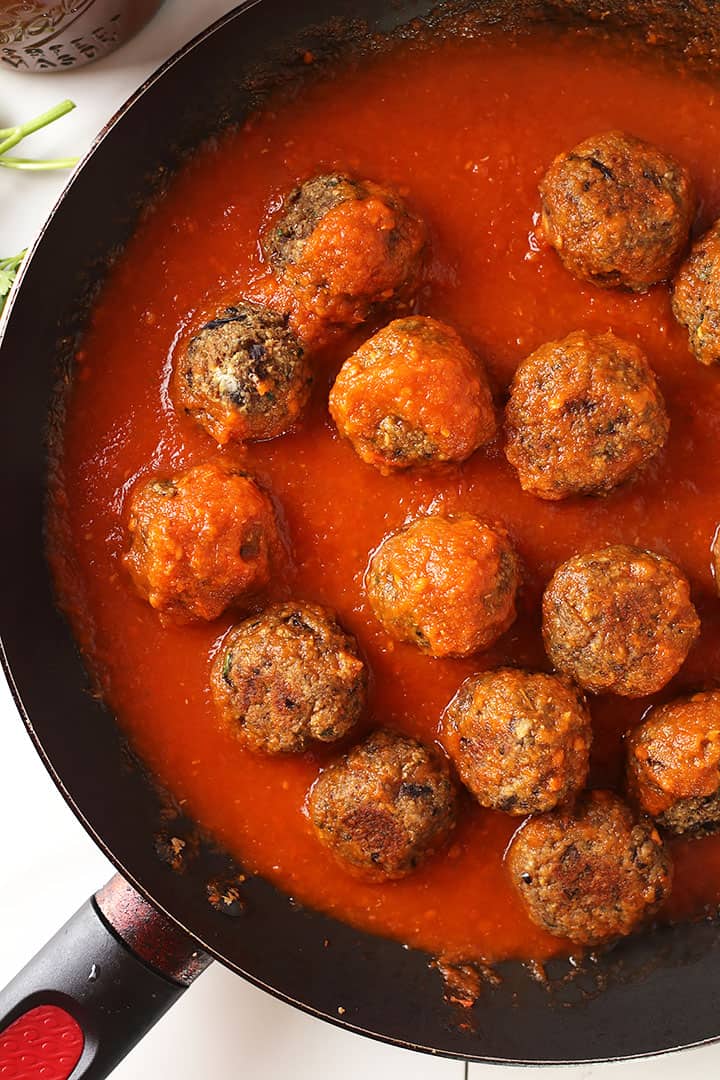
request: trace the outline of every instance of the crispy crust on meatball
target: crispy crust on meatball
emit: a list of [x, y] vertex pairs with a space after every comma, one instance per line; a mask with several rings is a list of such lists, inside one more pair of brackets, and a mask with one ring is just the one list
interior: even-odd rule
[[689, 256], [682, 265], [674, 281], [672, 304], [673, 313], [680, 324], [687, 327], [690, 347], [699, 362], [706, 365], [720, 362], [720, 220], [707, 233], [695, 242]]
[[594, 693], [609, 692], [629, 697], [639, 697], [658, 691], [677, 673], [700, 630], [699, 619], [690, 598], [690, 586], [684, 574], [667, 558], [638, 548], [618, 545], [572, 558], [557, 569], [543, 596], [543, 635], [547, 652], [554, 666]]
[[532, 921], [552, 934], [585, 946], [597, 946], [629, 934], [654, 913], [669, 894], [672, 881], [672, 864], [661, 838], [649, 819], [638, 819], [622, 800], [609, 791], [590, 791], [581, 796], [574, 806], [561, 808], [531, 819], [515, 834], [507, 855], [507, 864], [514, 884]]
[[308, 801], [308, 813], [317, 837], [350, 872], [371, 881], [381, 881], [405, 877], [446, 842], [456, 823], [457, 795], [446, 761], [434, 750], [408, 737], [382, 729], [372, 734], [343, 758], [323, 771], [311, 789]]
[[549, 243], [556, 249], [566, 268], [578, 278], [603, 286], [624, 286], [637, 291], [645, 291], [654, 284], [668, 279], [686, 248], [695, 211], [695, 197], [690, 176], [677, 160], [648, 143], [616, 130], [588, 138], [554, 160], [540, 184], [543, 232]]
[[582, 695], [569, 681], [554, 676], [511, 669], [501, 669], [472, 676], [465, 681], [446, 711], [444, 719], [444, 743], [464, 783], [482, 806], [517, 815], [547, 811], [566, 801], [583, 787], [587, 778], [592, 731], [590, 717]]
[[122, 559], [140, 595], [157, 611], [163, 623], [183, 623], [199, 620], [214, 620], [228, 607], [263, 589], [269, 581], [272, 552], [280, 545], [272, 504], [253, 479], [223, 464], [207, 462], [167, 479], [153, 478], [136, 486], [130, 498], [128, 524], [129, 545]]
[[343, 364], [330, 394], [329, 409], [340, 433], [350, 441], [360, 458], [384, 472], [438, 462], [461, 462], [496, 436], [496, 424], [491, 394], [484, 370], [467, 349], [454, 329], [427, 316], [413, 316], [393, 321], [368, 340]]
[[627, 735], [627, 767], [628, 789], [633, 798], [643, 810], [656, 818], [658, 824], [675, 833], [716, 831], [720, 826], [720, 691], [710, 691], [674, 701], [651, 710], [642, 723]]
[[515, 617], [515, 598], [519, 577], [518, 559], [504, 529], [486, 524], [469, 513], [453, 516], [430, 515], [422, 518], [386, 538], [371, 558], [366, 575], [366, 590], [373, 611], [388, 633], [398, 640], [410, 642], [434, 656], [464, 656], [487, 648], [511, 625]]
[[285, 603], [271, 606], [261, 613], [232, 628], [226, 636], [212, 666], [211, 684], [217, 715], [222, 725], [231, 731], [250, 749], [272, 754], [304, 751], [313, 741], [332, 742], [344, 737], [358, 720], [365, 704], [367, 675], [354, 638], [341, 629], [333, 613], [319, 606], [301, 603]]
[[592, 336], [580, 330], [562, 340], [543, 345], [521, 364], [515, 373], [506, 414], [508, 461], [517, 469], [522, 488], [542, 498], [556, 500], [575, 495], [604, 494], [635, 475], [665, 445], [670, 423], [654, 373], [640, 349], [610, 333]]
[[287, 325], [287, 317], [255, 304], [243, 302], [207, 324], [192, 338], [183, 351], [175, 370], [173, 389], [176, 405], [191, 416], [220, 444], [232, 439], [243, 440], [270, 439], [283, 433], [295, 423], [308, 400], [311, 380], [309, 367], [299, 340]]
[[279, 279], [294, 295], [303, 308], [328, 323], [349, 327], [363, 322], [380, 310], [406, 308], [411, 305], [421, 284], [427, 245], [427, 232], [424, 224], [393, 189], [367, 180], [359, 180], [338, 173], [314, 177], [302, 184], [287, 196], [282, 217], [263, 239], [264, 252]]

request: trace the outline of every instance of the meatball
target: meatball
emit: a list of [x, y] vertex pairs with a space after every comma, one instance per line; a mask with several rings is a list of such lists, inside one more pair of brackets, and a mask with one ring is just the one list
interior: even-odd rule
[[434, 750], [412, 739], [390, 731], [381, 730], [372, 734], [340, 760], [324, 770], [312, 788], [308, 800], [309, 816], [318, 838], [348, 870], [371, 881], [402, 878], [414, 870], [431, 854], [442, 846], [455, 826], [457, 813], [457, 795], [446, 761]]
[[251, 478], [225, 465], [210, 462], [189, 469], [168, 480], [154, 478], [135, 487], [130, 500], [128, 527], [129, 546], [123, 560], [140, 595], [159, 613], [162, 623], [215, 619], [230, 605], [266, 587], [270, 574], [271, 555], [278, 542], [274, 511], [268, 498]]
[[627, 736], [628, 789], [643, 810], [655, 817], [658, 823], [673, 833], [714, 831], [720, 827], [720, 691], [701, 693], [652, 709], [643, 722]]
[[575, 495], [604, 494], [636, 474], [665, 444], [670, 424], [655, 376], [640, 349], [610, 333], [592, 336], [581, 330], [562, 340], [543, 345], [520, 365], [514, 377], [506, 413], [508, 461], [517, 469], [522, 488], [542, 498], [556, 500]]
[[208, 323], [190, 340], [176, 368], [173, 387], [176, 405], [194, 418], [219, 444], [231, 440], [270, 439], [285, 432], [298, 418], [308, 399], [311, 379], [303, 349], [294, 333], [288, 327], [286, 317], [254, 304], [244, 303], [227, 310], [223, 316]]
[[556, 249], [566, 268], [577, 277], [601, 286], [623, 286], [643, 292], [655, 283], [668, 279], [687, 245], [695, 210], [695, 198], [689, 173], [673, 158], [647, 142], [621, 132], [613, 131], [588, 138], [571, 150], [556, 157], [540, 184], [543, 232], [549, 243]]
[[271, 753], [302, 752], [313, 742], [332, 742], [345, 736], [357, 721], [363, 709], [366, 691], [366, 671], [353, 638], [340, 628], [333, 613], [319, 606], [297, 603], [271, 605], [261, 614], [233, 627], [225, 638], [212, 666], [211, 687], [218, 716], [223, 726], [232, 731], [249, 749]]
[[414, 316], [393, 321], [367, 341], [343, 364], [330, 394], [329, 409], [340, 433], [348, 439], [362, 460], [387, 472], [433, 462], [461, 462], [477, 449], [494, 438], [497, 427], [486, 374], [453, 329], [429, 317]]
[[583, 787], [587, 778], [592, 731], [590, 717], [581, 694], [569, 682], [554, 676], [509, 669], [502, 669], [473, 676], [466, 680], [447, 709], [444, 720], [444, 742], [462, 780], [482, 806], [518, 815], [547, 811], [564, 802]]
[[424, 517], [385, 539], [371, 559], [366, 576], [367, 594], [375, 615], [392, 637], [415, 644], [423, 651], [435, 656], [465, 656], [489, 647], [514, 621], [519, 569], [517, 557], [504, 530], [486, 524], [469, 513], [455, 516], [435, 515]]
[[410, 306], [421, 283], [427, 243], [426, 228], [395, 191], [368, 180], [356, 180], [342, 174], [316, 176], [298, 187], [286, 198], [283, 216], [262, 242], [265, 255], [282, 283], [291, 291], [304, 308], [328, 323], [350, 326], [362, 323], [378, 310]]
[[596, 946], [628, 934], [657, 910], [670, 891], [672, 880], [672, 864], [660, 836], [649, 819], [638, 818], [622, 800], [611, 792], [594, 790], [583, 794], [573, 807], [563, 807], [531, 819], [516, 832], [507, 854], [507, 864], [514, 884], [533, 922], [554, 935], [566, 938], [579, 945]]
[[689, 256], [683, 264], [674, 281], [672, 303], [673, 313], [680, 324], [687, 327], [690, 347], [700, 363], [707, 365], [720, 362], [720, 220], [702, 237], [694, 245]]
[[543, 635], [548, 655], [555, 666], [586, 689], [596, 693], [609, 692], [628, 697], [639, 697], [659, 691], [678, 671], [699, 632], [700, 622], [690, 598], [690, 585], [681, 571], [668, 559], [657, 554], [628, 546], [618, 545], [570, 559], [557, 569], [543, 596]]

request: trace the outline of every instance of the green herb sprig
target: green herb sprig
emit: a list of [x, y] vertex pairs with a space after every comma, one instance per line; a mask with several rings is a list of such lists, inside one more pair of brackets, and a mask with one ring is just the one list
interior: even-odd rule
[[[79, 159], [75, 157], [56, 159], [35, 159], [7, 156], [8, 152], [13, 149], [28, 136], [38, 131], [64, 116], [75, 108], [74, 102], [66, 100], [47, 111], [24, 123], [0, 130], [0, 167], [24, 171], [43, 171], [73, 167]], [[3, 308], [18, 271], [26, 252], [25, 250], [14, 256], [0, 259], [0, 313]]]
[[7, 153], [28, 136], [38, 131], [64, 116], [75, 108], [75, 104], [70, 100], [66, 100], [23, 124], [0, 130], [0, 167], [29, 171], [40, 171], [73, 167], [78, 161], [77, 157], [57, 159], [41, 160], [13, 157], [8, 157]]
[[16, 276], [17, 272], [26, 253], [25, 249], [17, 255], [4, 259], [0, 259], [0, 312], [1, 312]]

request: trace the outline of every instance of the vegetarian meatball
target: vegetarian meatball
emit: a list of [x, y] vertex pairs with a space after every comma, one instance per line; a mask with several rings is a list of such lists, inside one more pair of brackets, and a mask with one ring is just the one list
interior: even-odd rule
[[694, 245], [689, 256], [682, 265], [674, 281], [672, 304], [673, 312], [679, 323], [687, 327], [690, 347], [700, 363], [708, 365], [720, 362], [720, 220], [702, 237]]
[[518, 815], [547, 811], [564, 802], [583, 787], [587, 778], [589, 753], [592, 737], [591, 720], [582, 696], [570, 682], [554, 676], [509, 669], [502, 669], [473, 676], [466, 680], [447, 709], [444, 720], [444, 742], [462, 780], [482, 806]]
[[580, 330], [561, 340], [543, 345], [519, 366], [514, 377], [506, 413], [508, 461], [517, 469], [522, 488], [542, 498], [556, 500], [575, 495], [604, 494], [636, 474], [665, 444], [670, 426], [665, 405], [654, 374], [641, 350], [610, 333], [594, 336]]
[[449, 774], [447, 763], [436, 751], [412, 739], [390, 731], [381, 730], [372, 734], [340, 760], [324, 770], [310, 791], [308, 803], [309, 816], [318, 838], [348, 870], [371, 881], [403, 878], [444, 844], [455, 825], [457, 812], [457, 793]]
[[628, 806], [612, 792], [595, 790], [582, 794], [573, 807], [563, 807], [531, 819], [516, 832], [507, 855], [507, 864], [514, 884], [533, 922], [554, 935], [567, 938], [578, 945], [597, 946], [628, 934], [657, 910], [670, 891], [672, 880], [672, 864], [660, 836], [649, 819], [637, 818]]
[[700, 622], [690, 598], [690, 585], [681, 571], [668, 559], [658, 554], [619, 544], [572, 558], [557, 569], [543, 596], [543, 634], [547, 652], [554, 666], [594, 693], [609, 692], [628, 697], [639, 697], [659, 691], [678, 671], [699, 632]]
[[368, 340], [343, 364], [330, 394], [329, 409], [340, 433], [348, 439], [361, 459], [385, 472], [433, 462], [462, 462], [478, 448], [493, 439], [497, 428], [486, 374], [452, 328], [429, 317], [414, 316], [395, 320]]
[[366, 672], [354, 639], [340, 628], [333, 613], [319, 606], [299, 603], [285, 603], [271, 606], [258, 616], [248, 619], [231, 629], [214, 661], [211, 674], [211, 686], [218, 717], [249, 749], [271, 753], [301, 752], [313, 741], [332, 742], [346, 735], [360, 716], [365, 702]]
[[265, 238], [263, 244], [265, 254], [282, 283], [293, 293], [304, 308], [329, 323], [352, 326], [363, 322], [378, 310], [410, 305], [421, 283], [427, 240], [426, 228], [394, 190], [367, 180], [354, 180], [342, 173], [316, 176], [302, 184], [287, 197], [282, 218]]
[[695, 210], [695, 198], [689, 174], [675, 159], [648, 143], [625, 133], [613, 131], [590, 137], [554, 160], [540, 184], [543, 232], [549, 243], [556, 249], [566, 268], [577, 277], [601, 286], [624, 286], [637, 291], [646, 291], [652, 284], [668, 279], [687, 244]]
[[190, 415], [220, 444], [229, 440], [270, 439], [285, 432], [298, 418], [308, 399], [311, 379], [307, 362], [298, 339], [288, 326], [286, 317], [263, 307], [245, 302], [227, 310], [223, 316], [206, 324], [189, 342], [176, 368], [174, 380], [174, 396], [178, 407]]
[[488, 648], [514, 621], [519, 569], [517, 557], [504, 530], [486, 524], [469, 513], [455, 516], [435, 515], [424, 517], [385, 539], [371, 558], [366, 577], [367, 594], [375, 615], [392, 637], [415, 644], [423, 651], [435, 656], [464, 656]]
[[674, 833], [715, 831], [720, 825], [720, 691], [701, 693], [652, 709], [643, 722], [627, 736], [628, 790], [643, 810], [655, 817], [659, 824]]
[[269, 581], [271, 554], [278, 542], [275, 518], [270, 501], [251, 478], [223, 464], [210, 462], [190, 468], [170, 479], [152, 479], [137, 486], [131, 495], [128, 524], [129, 546], [123, 560], [140, 595], [157, 610], [163, 623], [215, 619], [229, 606], [264, 588]]

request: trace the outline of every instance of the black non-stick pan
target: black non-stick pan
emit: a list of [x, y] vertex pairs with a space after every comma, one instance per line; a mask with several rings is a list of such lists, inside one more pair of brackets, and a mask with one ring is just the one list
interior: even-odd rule
[[[649, 1054], [715, 1039], [720, 1035], [720, 951], [717, 927], [709, 922], [671, 927], [626, 941], [578, 974], [558, 964], [544, 984], [519, 963], [500, 966], [501, 982], [486, 985], [473, 1008], [462, 1013], [443, 995], [443, 980], [427, 955], [363, 933], [299, 906], [260, 878], [249, 878], [234, 903], [217, 898], [238, 867], [202, 837], [185, 865], [172, 839], [195, 837], [192, 823], [183, 820], [133, 757], [111, 715], [92, 694], [68, 626], [55, 606], [44, 550], [43, 521], [46, 480], [46, 445], [59, 369], [66, 363], [108, 262], [128, 238], [141, 208], [188, 152], [211, 132], [240, 118], [280, 79], [294, 78], [303, 49], [343, 56], [365, 29], [384, 32], [429, 11], [430, 4], [361, 0], [250, 0], [194, 41], [147, 83], [102, 134], [53, 213], [27, 264], [5, 322], [0, 354], [0, 499], [4, 520], [0, 535], [0, 612], [3, 664], [28, 731], [65, 799], [123, 876], [86, 906], [0, 996], [0, 1031], [37, 1004], [58, 1003], [77, 1019], [85, 1034], [85, 1049], [73, 1077], [104, 1077], [212, 957], [279, 997], [341, 1026], [410, 1048], [495, 1062], [577, 1062]], [[697, 64], [718, 54], [720, 12], [714, 2], [556, 0], [492, 1], [474, 5], [491, 19], [600, 17], [641, 35], [651, 23], [668, 47], [690, 49]]]

